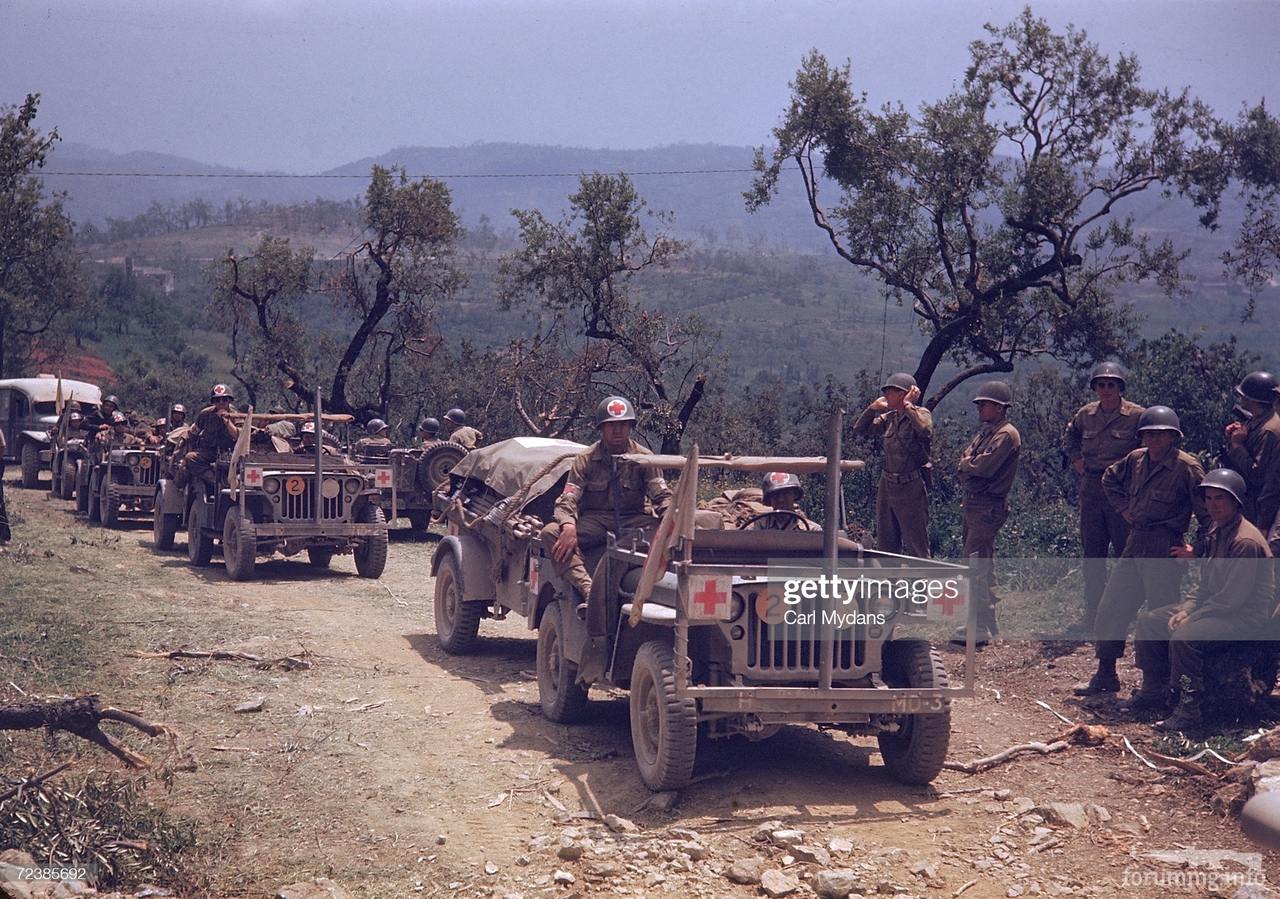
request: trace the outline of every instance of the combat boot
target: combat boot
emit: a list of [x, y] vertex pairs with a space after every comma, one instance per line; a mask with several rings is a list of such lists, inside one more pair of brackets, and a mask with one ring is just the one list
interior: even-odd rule
[[1184, 686], [1176, 706], [1172, 714], [1164, 720], [1158, 722], [1153, 726], [1157, 730], [1168, 733], [1175, 732], [1194, 732], [1202, 728], [1203, 720], [1199, 700], [1199, 691], [1192, 687]]
[[1073, 687], [1072, 693], [1077, 696], [1092, 696], [1118, 693], [1121, 685], [1115, 670], [1114, 663], [1108, 665], [1100, 661], [1098, 669], [1087, 683]]
[[1170, 702], [1168, 686], [1166, 681], [1144, 674], [1141, 688], [1133, 693], [1127, 700], [1119, 705], [1122, 712], [1135, 716], [1144, 716], [1150, 714], [1164, 715], [1169, 710]]

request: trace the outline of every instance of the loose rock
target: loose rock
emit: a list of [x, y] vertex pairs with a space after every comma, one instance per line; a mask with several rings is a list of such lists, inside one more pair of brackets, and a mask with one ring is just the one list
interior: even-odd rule
[[633, 833], [638, 832], [639, 828], [631, 821], [614, 814], [610, 814], [605, 816], [603, 820], [606, 827], [611, 831], [618, 833]]
[[802, 845], [793, 846], [791, 853], [799, 861], [826, 866], [831, 864], [831, 855], [827, 850], [817, 846]]
[[856, 890], [859, 884], [859, 879], [856, 873], [850, 869], [819, 870], [813, 879], [811, 885], [817, 895], [823, 899], [842, 899]]
[[761, 878], [761, 886], [765, 893], [773, 899], [787, 895], [799, 889], [800, 883], [798, 879], [793, 876], [774, 869], [769, 869], [764, 872]]
[[552, 876], [555, 883], [565, 885], [573, 884], [576, 880], [573, 874], [567, 871], [557, 869]]
[[805, 832], [800, 830], [790, 829], [779, 829], [771, 832], [769, 836], [771, 841], [776, 845], [791, 847], [803, 843], [805, 836]]
[[725, 877], [734, 883], [746, 885], [760, 884], [768, 861], [762, 857], [749, 857], [735, 860], [725, 872]]
[[1090, 822], [1088, 813], [1082, 803], [1051, 802], [1042, 804], [1036, 807], [1035, 811], [1043, 817], [1050, 824], [1072, 827], [1078, 829], [1084, 829], [1088, 827]]
[[240, 703], [233, 708], [234, 713], [252, 713], [264, 711], [265, 703], [265, 696], [260, 695]]

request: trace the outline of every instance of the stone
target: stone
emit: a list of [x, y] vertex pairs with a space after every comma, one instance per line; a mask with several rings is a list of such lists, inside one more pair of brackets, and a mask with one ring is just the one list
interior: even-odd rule
[[827, 850], [821, 847], [802, 844], [792, 847], [791, 853], [798, 861], [826, 866], [831, 865], [831, 855]]
[[556, 854], [559, 859], [567, 861], [576, 861], [581, 859], [585, 849], [580, 845], [570, 840], [566, 839], [561, 844]]
[[695, 841], [689, 840], [677, 844], [678, 851], [689, 858], [694, 861], [700, 861], [706, 859], [710, 854], [709, 848]]
[[860, 881], [858, 876], [852, 869], [832, 869], [818, 871], [814, 877], [811, 885], [816, 895], [825, 899], [843, 899], [858, 888]]
[[839, 837], [833, 837], [827, 844], [829, 850], [834, 853], [841, 854], [847, 854], [852, 852], [854, 848], [853, 842], [847, 838]]
[[687, 828], [673, 827], [667, 831], [674, 837], [683, 840], [697, 842], [701, 841], [701, 836], [695, 831]]
[[275, 895], [275, 899], [351, 899], [350, 894], [331, 879], [322, 877], [309, 881], [299, 882], [280, 888]]
[[1095, 824], [1103, 824], [1111, 821], [1112, 817], [1109, 811], [1106, 807], [1095, 804], [1089, 804], [1086, 808], [1086, 813], [1090, 821]]
[[800, 888], [800, 881], [795, 877], [774, 869], [769, 869], [764, 872], [761, 878], [761, 888], [772, 899], [790, 894]]
[[624, 867], [619, 863], [614, 861], [602, 860], [591, 860], [585, 863], [584, 870], [587, 876], [599, 878], [608, 878], [620, 876], [624, 873]]
[[755, 828], [752, 834], [752, 839], [761, 842], [768, 842], [773, 831], [783, 828], [783, 823], [778, 820], [771, 820], [762, 823]]
[[617, 833], [635, 833], [639, 831], [639, 827], [629, 820], [613, 814], [609, 814], [604, 817], [603, 821], [606, 827], [611, 831]]
[[442, 846], [446, 844], [448, 837], [444, 834], [440, 834], [436, 836], [435, 841], [436, 845], [440, 845]]
[[1012, 796], [1012, 791], [1008, 789], [997, 789], [992, 793], [994, 800], [1003, 801], [1009, 800]]
[[663, 883], [667, 880], [666, 875], [659, 872], [651, 872], [645, 876], [645, 886], [652, 887]]
[[792, 829], [779, 829], [771, 832], [769, 836], [770, 840], [776, 845], [791, 847], [803, 843], [805, 836], [805, 832], [800, 830]]
[[939, 873], [936, 865], [924, 860], [921, 860], [914, 863], [909, 869], [911, 874], [930, 880], [935, 879]]
[[491, 862], [486, 862], [483, 867], [484, 873], [487, 875], [492, 876], [497, 874], [499, 869], [498, 869], [497, 865]]
[[1078, 829], [1086, 829], [1091, 821], [1084, 805], [1080, 803], [1050, 802], [1037, 806], [1035, 811], [1043, 817], [1048, 823], [1061, 826], [1068, 826]]
[[1238, 816], [1249, 796], [1249, 788], [1246, 784], [1238, 783], [1228, 783], [1213, 794], [1210, 801], [1211, 807], [1215, 813], [1221, 816]]
[[553, 875], [553, 879], [556, 884], [565, 885], [569, 885], [576, 882], [574, 875], [567, 871], [560, 869], [556, 869]]
[[745, 885], [752, 885], [760, 883], [768, 861], [762, 857], [755, 856], [736, 860], [726, 869], [724, 876], [733, 883]]
[[265, 696], [260, 695], [240, 703], [233, 708], [234, 713], [254, 713], [263, 711], [265, 707]]

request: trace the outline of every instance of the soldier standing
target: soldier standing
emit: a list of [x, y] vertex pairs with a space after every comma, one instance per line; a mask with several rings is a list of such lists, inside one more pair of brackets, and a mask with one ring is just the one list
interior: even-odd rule
[[439, 439], [439, 433], [441, 425], [439, 420], [433, 417], [428, 417], [423, 419], [418, 428], [418, 435], [423, 446], [437, 442]]
[[1256, 371], [1245, 376], [1235, 389], [1239, 402], [1238, 407], [1247, 417], [1244, 423], [1230, 422], [1224, 429], [1228, 444], [1221, 455], [1220, 464], [1239, 473], [1245, 481], [1247, 492], [1243, 497], [1243, 516], [1259, 529], [1269, 528], [1280, 509], [1280, 417], [1274, 412], [1274, 404], [1278, 397], [1276, 378], [1268, 372]]
[[1120, 686], [1115, 663], [1123, 655], [1127, 629], [1144, 607], [1153, 608], [1178, 595], [1183, 574], [1184, 538], [1193, 512], [1202, 525], [1207, 519], [1198, 487], [1205, 475], [1196, 458], [1176, 447], [1182, 436], [1177, 414], [1167, 406], [1155, 405], [1142, 412], [1137, 429], [1143, 445], [1106, 469], [1101, 482], [1109, 500], [1130, 526], [1129, 536], [1120, 559], [1108, 579], [1097, 614], [1095, 652], [1099, 668], [1087, 683], [1073, 688], [1076, 695], [1086, 696], [1117, 692]]
[[1067, 425], [1063, 440], [1064, 449], [1080, 477], [1079, 490], [1080, 534], [1083, 557], [1084, 608], [1080, 619], [1068, 628], [1068, 633], [1091, 634], [1107, 577], [1107, 558], [1112, 547], [1118, 557], [1123, 551], [1128, 538], [1128, 524], [1107, 499], [1102, 487], [1102, 476], [1105, 469], [1139, 447], [1137, 424], [1144, 408], [1123, 398], [1126, 372], [1118, 362], [1102, 362], [1095, 366], [1090, 376], [1090, 386], [1099, 399], [1081, 407]]
[[214, 384], [210, 394], [210, 405], [201, 410], [197, 416], [188, 437], [189, 444], [195, 448], [184, 456], [184, 462], [188, 477], [192, 480], [203, 478], [215, 486], [213, 477], [209, 476], [220, 452], [233, 449], [240, 432], [230, 418], [234, 397], [226, 384]]
[[1195, 730], [1202, 722], [1205, 653], [1229, 641], [1250, 641], [1266, 631], [1275, 601], [1272, 555], [1261, 532], [1241, 514], [1248, 495], [1245, 479], [1231, 469], [1219, 468], [1206, 474], [1199, 487], [1211, 524], [1196, 553], [1203, 558], [1199, 585], [1182, 601], [1146, 612], [1138, 619], [1134, 643], [1137, 665], [1143, 672], [1142, 687], [1127, 704], [1128, 711], [1166, 711], [1171, 689], [1182, 694], [1173, 714], [1156, 725], [1158, 730], [1175, 731]]
[[450, 433], [449, 440], [459, 444], [469, 450], [475, 449], [483, 435], [480, 431], [466, 424], [467, 418], [465, 411], [456, 407], [449, 410], [445, 415], [444, 420], [448, 425]]
[[[994, 546], [996, 535], [1008, 516], [1007, 497], [1016, 474], [1021, 443], [1020, 433], [1007, 419], [1008, 408], [1012, 403], [1012, 390], [1004, 381], [988, 381], [981, 386], [974, 400], [981, 424], [978, 432], [961, 455], [957, 467], [958, 478], [964, 490], [962, 531], [963, 555], [972, 569], [972, 597], [977, 606], [977, 631], [974, 644], [982, 647], [998, 634], [994, 595], [992, 591]], [[952, 644], [964, 644], [966, 635], [963, 626], [952, 637]]]
[[755, 522], [749, 527], [759, 530], [795, 530], [814, 531], [821, 530], [820, 526], [808, 518], [798, 506], [803, 496], [803, 488], [797, 474], [784, 472], [769, 472], [764, 475], [761, 488], [763, 500], [773, 511], [754, 516]]
[[906, 373], [897, 373], [890, 376], [882, 387], [882, 395], [868, 406], [854, 424], [853, 432], [860, 435], [874, 431], [882, 437], [883, 459], [875, 506], [877, 548], [882, 551], [926, 558], [931, 556], [928, 534], [928, 493], [924, 477], [929, 461], [933, 429], [931, 411], [914, 403], [921, 395], [914, 377]]
[[626, 530], [653, 530], [672, 499], [671, 491], [659, 470], [617, 458], [624, 453], [649, 454], [649, 450], [630, 438], [636, 417], [632, 403], [624, 397], [610, 396], [600, 402], [594, 420], [602, 438], [575, 457], [564, 488], [555, 505], [554, 520], [543, 528], [540, 536], [557, 570], [578, 592], [585, 603], [590, 647], [580, 666], [581, 679], [588, 682], [601, 670], [607, 645], [607, 610], [602, 599], [592, 596], [592, 581], [582, 551], [600, 549], [606, 542], [608, 532], [619, 536]]

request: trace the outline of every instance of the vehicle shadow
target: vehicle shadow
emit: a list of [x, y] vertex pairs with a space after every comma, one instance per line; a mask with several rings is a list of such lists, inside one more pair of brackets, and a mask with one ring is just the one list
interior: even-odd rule
[[[304, 560], [280, 558], [261, 560], [257, 563], [254, 578], [238, 583], [267, 585], [359, 579], [357, 572], [312, 567]], [[163, 551], [166, 557], [159, 562], [162, 568], [188, 568], [195, 577], [207, 582], [236, 583], [227, 574], [219, 553], [215, 553], [214, 559], [210, 565], [202, 567], [191, 566], [186, 557], [186, 551], [184, 546], [173, 551]], [[139, 545], [152, 545], [147, 541], [140, 541]]]
[[388, 529], [388, 535], [390, 543], [423, 544], [431, 544], [438, 543], [445, 535], [429, 531], [422, 531], [407, 527], [398, 528], [393, 527]]
[[537, 642], [529, 639], [494, 636], [485, 638], [474, 653], [464, 656], [449, 655], [440, 647], [435, 633], [403, 634], [406, 642], [423, 660], [451, 675], [461, 677], [474, 683], [487, 695], [505, 694], [507, 685], [532, 682]]
[[881, 765], [872, 764], [875, 743], [854, 743], [838, 731], [822, 731], [810, 726], [787, 726], [771, 739], [752, 743], [741, 737], [713, 740], [700, 737], [693, 784], [681, 791], [679, 805], [672, 814], [648, 810], [652, 794], [641, 781], [633, 758], [626, 696], [616, 696], [592, 701], [583, 724], [558, 725], [543, 718], [537, 702], [502, 700], [489, 707], [495, 718], [508, 724], [513, 731], [499, 746], [551, 754], [555, 769], [574, 787], [581, 807], [596, 818], [613, 813], [658, 826], [699, 818], [699, 829], [706, 830], [705, 818], [719, 819], [713, 826], [725, 829], [747, 828], [766, 820], [783, 817], [792, 824], [837, 824], [942, 817], [951, 812], [937, 803], [934, 788], [905, 785], [893, 780]]

